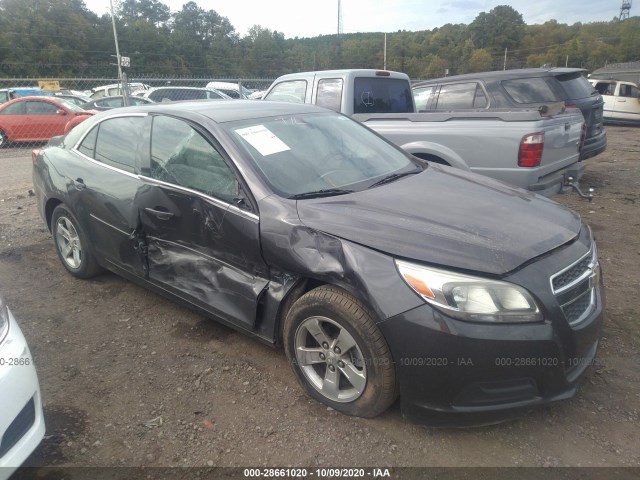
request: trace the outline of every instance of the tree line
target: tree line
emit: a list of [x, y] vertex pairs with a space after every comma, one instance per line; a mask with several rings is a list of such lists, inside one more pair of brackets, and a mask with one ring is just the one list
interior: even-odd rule
[[[256, 24], [242, 37], [227, 19], [213, 10], [205, 10], [193, 2], [185, 3], [180, 11], [173, 12], [159, 0], [122, 0], [114, 14], [121, 54], [131, 58], [130, 77], [144, 76], [230, 78], [272, 78], [288, 72], [345, 68], [383, 68], [385, 33], [378, 32], [325, 35], [309, 38], [285, 38], [284, 34]], [[534, 67], [544, 65], [579, 67], [593, 70], [610, 63], [638, 60], [640, 49], [640, 17], [632, 17], [626, 20], [567, 25], [554, 20], [542, 24], [526, 25], [521, 14], [509, 6], [500, 5], [487, 12], [482, 12], [469, 24], [448, 24], [431, 30], [387, 32], [386, 69], [406, 72], [412, 78], [431, 78], [451, 74], [507, 68]], [[100, 16], [88, 9], [82, 0], [0, 0], [0, 77], [114, 77], [115, 50], [111, 15]]]

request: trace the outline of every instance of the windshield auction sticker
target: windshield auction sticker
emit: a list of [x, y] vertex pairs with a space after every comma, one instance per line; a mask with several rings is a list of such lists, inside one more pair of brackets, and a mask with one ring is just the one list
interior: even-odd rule
[[250, 127], [234, 130], [238, 134], [252, 146], [262, 155], [265, 156], [290, 150], [288, 146], [264, 125], [259, 125]]

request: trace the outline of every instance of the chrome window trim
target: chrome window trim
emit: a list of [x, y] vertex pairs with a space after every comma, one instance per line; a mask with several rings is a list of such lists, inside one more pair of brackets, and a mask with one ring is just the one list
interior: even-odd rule
[[227, 208], [228, 210], [252, 220], [259, 221], [259, 216], [253, 213], [245, 211], [230, 203], [224, 201], [215, 197], [210, 196], [200, 191], [156, 179], [143, 175], [137, 175], [140, 179], [157, 185], [170, 187], [187, 193], [194, 194], [222, 208]]
[[210, 202], [222, 208], [225, 208], [250, 220], [259, 221], [259, 216], [253, 213], [243, 210], [232, 204], [206, 194], [202, 192], [152, 178], [144, 175], [128, 172], [119, 168], [100, 162], [86, 155], [78, 150], [79, 145], [83, 142], [87, 135], [102, 122], [109, 119], [124, 117], [145, 117], [149, 116], [149, 112], [142, 112], [140, 113], [118, 113], [110, 115], [102, 119], [85, 132], [71, 149], [75, 153], [87, 160], [95, 164], [140, 180], [159, 185], [174, 188], [184, 192], [197, 195]]
[[139, 178], [139, 174], [128, 172], [125, 170], [112, 166], [96, 160], [73, 148], [73, 152], [96, 165], [109, 169], [116, 172], [121, 173], [130, 177], [135, 178]]

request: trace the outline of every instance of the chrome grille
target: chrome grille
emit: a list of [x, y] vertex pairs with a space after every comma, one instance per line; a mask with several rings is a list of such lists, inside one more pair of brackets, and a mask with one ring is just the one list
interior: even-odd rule
[[588, 310], [593, 301], [592, 297], [594, 292], [590, 289], [587, 293], [583, 294], [571, 303], [566, 305], [562, 307], [565, 317], [570, 324], [574, 324], [579, 322], [584, 313]]
[[591, 256], [589, 255], [584, 258], [564, 272], [557, 274], [553, 277], [552, 284], [554, 292], [560, 290], [573, 282], [584, 274], [592, 260]]
[[576, 325], [583, 321], [595, 305], [595, 298], [594, 289], [599, 281], [599, 268], [595, 243], [593, 243], [590, 251], [580, 259], [551, 277], [551, 284], [552, 290], [559, 302], [565, 317], [570, 325]]

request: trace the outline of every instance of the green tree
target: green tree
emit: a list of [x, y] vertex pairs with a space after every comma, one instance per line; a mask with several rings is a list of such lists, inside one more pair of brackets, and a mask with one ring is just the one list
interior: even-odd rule
[[525, 27], [526, 26], [521, 14], [511, 7], [507, 5], [499, 5], [492, 9], [489, 13], [481, 12], [468, 27], [476, 47], [497, 50], [512, 49], [519, 45], [524, 33]]
[[477, 72], [490, 71], [492, 66], [493, 60], [490, 52], [485, 49], [475, 49], [471, 55], [467, 63], [468, 72]]

